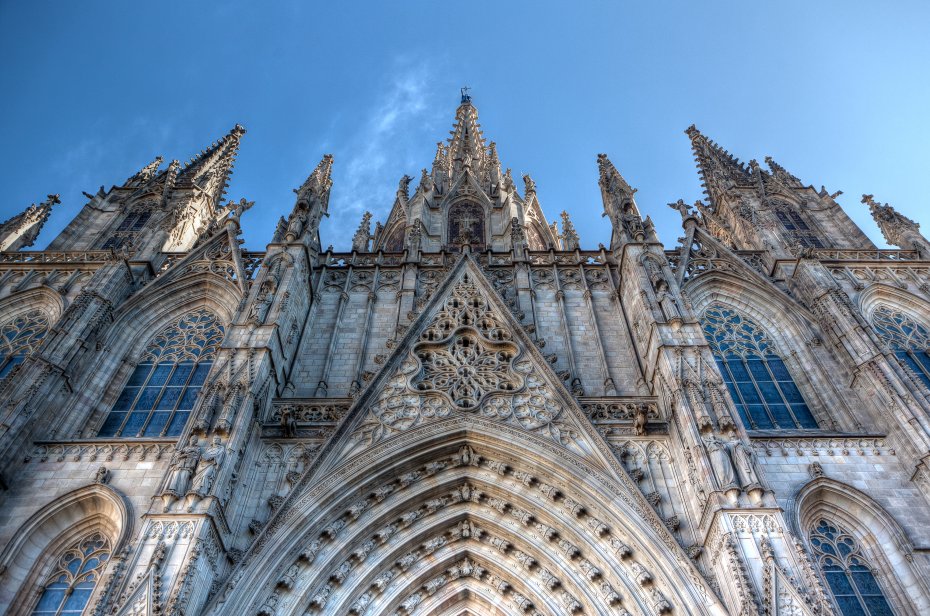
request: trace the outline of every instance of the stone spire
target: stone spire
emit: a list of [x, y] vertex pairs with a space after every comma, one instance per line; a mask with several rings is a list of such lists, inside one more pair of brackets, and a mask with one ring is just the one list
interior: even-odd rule
[[331, 174], [333, 162], [333, 156], [327, 153], [307, 179], [299, 188], [294, 190], [297, 196], [295, 205], [288, 219], [284, 240], [288, 242], [305, 241], [318, 250], [320, 248], [318, 235], [319, 225], [323, 216], [328, 216], [328, 205], [332, 183]]
[[212, 201], [214, 207], [218, 205], [226, 191], [240, 144], [241, 138], [247, 131], [238, 123], [229, 133], [196, 156], [181, 170], [177, 180], [177, 188], [183, 188], [194, 186], [200, 188]]
[[930, 243], [920, 232], [918, 223], [898, 212], [887, 203], [883, 205], [874, 199], [874, 195], [864, 194], [862, 198], [862, 203], [868, 205], [873, 218], [880, 229], [887, 242], [906, 250], [917, 250], [923, 258], [930, 254]]
[[604, 211], [603, 215], [610, 218], [613, 228], [611, 243], [611, 249], [619, 248], [624, 243], [633, 241], [640, 242], [645, 240], [645, 232], [640, 214], [634, 200], [635, 189], [628, 184], [605, 154], [598, 154], [599, 176], [599, 185], [601, 189]]
[[456, 122], [451, 134], [451, 138], [447, 150], [447, 156], [456, 168], [460, 165], [467, 165], [474, 169], [482, 168], [487, 159], [487, 149], [478, 119], [477, 110], [471, 102], [471, 97], [463, 97], [463, 101], [456, 111]]
[[159, 155], [151, 162], [142, 168], [132, 176], [125, 181], [124, 186], [130, 188], [140, 187], [146, 184], [157, 175], [159, 167], [163, 161], [163, 157]]
[[562, 224], [562, 246], [563, 250], [573, 251], [579, 249], [579, 237], [575, 228], [567, 212], [563, 210], [561, 214]]
[[352, 243], [352, 250], [356, 252], [368, 252], [370, 238], [371, 238], [371, 222], [372, 214], [367, 211], [364, 213], [358, 228], [354, 235]]
[[32, 246], [49, 216], [54, 205], [61, 202], [58, 194], [48, 195], [47, 200], [38, 205], [34, 203], [17, 215], [0, 224], [0, 251], [15, 251]]
[[314, 199], [320, 199], [325, 197], [323, 204], [323, 212], [326, 213], [328, 209], [328, 202], [329, 192], [332, 185], [331, 175], [333, 162], [333, 158], [331, 154], [327, 154], [322, 158], [320, 162], [314, 170], [300, 187], [294, 191], [297, 195], [298, 201], [307, 201], [308, 203]]
[[702, 178], [706, 193], [715, 201], [732, 186], [740, 184], [747, 185], [752, 183], [751, 175], [744, 165], [737, 159], [713, 141], [704, 136], [695, 126], [691, 125], [685, 132], [690, 138], [694, 155]]

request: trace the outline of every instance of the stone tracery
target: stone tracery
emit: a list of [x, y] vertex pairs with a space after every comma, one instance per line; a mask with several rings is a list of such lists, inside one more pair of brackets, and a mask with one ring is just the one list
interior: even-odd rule
[[392, 376], [382, 387], [382, 392], [370, 408], [368, 418], [356, 432], [356, 436], [371, 443], [429, 420], [447, 417], [454, 412], [477, 412], [485, 417], [518, 425], [524, 429], [543, 434], [560, 443], [572, 443], [576, 432], [562, 420], [564, 410], [540, 369], [514, 341], [510, 329], [469, 273], [465, 272], [451, 288], [442, 305], [424, 328], [417, 342]]

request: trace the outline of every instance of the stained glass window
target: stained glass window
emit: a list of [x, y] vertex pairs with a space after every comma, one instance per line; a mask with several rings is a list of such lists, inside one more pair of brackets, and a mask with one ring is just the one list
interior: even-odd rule
[[67, 549], [58, 560], [56, 567], [43, 588], [38, 604], [32, 612], [32, 616], [80, 616], [84, 611], [102, 571], [110, 557], [111, 548], [109, 542], [103, 535], [95, 532], [78, 541]]
[[775, 210], [776, 217], [791, 237], [799, 243], [804, 246], [815, 248], [824, 248], [823, 244], [811, 228], [803, 219], [800, 214], [793, 210], [786, 207]]
[[866, 559], [862, 554], [857, 541], [851, 534], [837, 524], [821, 519], [811, 531], [809, 539], [817, 561], [840, 610], [842, 616], [893, 616], [893, 613]]
[[873, 314], [872, 320], [874, 329], [901, 362], [913, 370], [926, 385], [930, 388], [930, 331], [922, 325], [916, 322], [906, 314], [887, 305], [880, 305]]
[[715, 304], [706, 309], [701, 319], [705, 336], [712, 349], [721, 372], [739, 413], [747, 429], [817, 429], [817, 424], [783, 361], [776, 352], [773, 343], [764, 330], [754, 321], [723, 305]]
[[0, 326], [0, 379], [5, 378], [23, 361], [30, 351], [37, 347], [48, 331], [49, 325], [48, 318], [42, 311], [34, 310], [23, 314]]
[[216, 351], [225, 334], [215, 315], [202, 308], [185, 315], [176, 322], [164, 328], [153, 338], [99, 432], [103, 437], [152, 437], [179, 436], [212, 365]]

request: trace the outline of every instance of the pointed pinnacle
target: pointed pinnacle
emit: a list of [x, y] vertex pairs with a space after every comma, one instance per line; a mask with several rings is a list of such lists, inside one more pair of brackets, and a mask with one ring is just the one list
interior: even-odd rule
[[330, 154], [325, 154], [319, 163], [300, 187], [293, 191], [298, 195], [298, 199], [306, 198], [310, 192], [324, 193], [330, 189], [332, 185], [331, 175], [333, 163], [333, 156]]

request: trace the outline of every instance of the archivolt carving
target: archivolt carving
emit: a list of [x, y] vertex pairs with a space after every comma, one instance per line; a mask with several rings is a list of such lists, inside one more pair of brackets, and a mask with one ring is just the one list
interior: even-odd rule
[[507, 324], [495, 314], [495, 310], [467, 272], [452, 289], [445, 303], [422, 333], [407, 358], [383, 386], [380, 394], [370, 408], [368, 418], [355, 433], [356, 438], [372, 443], [431, 419], [447, 417], [454, 412], [477, 412], [488, 418], [515, 424], [526, 430], [543, 434], [562, 444], [570, 444], [576, 437], [574, 431], [561, 421], [564, 410], [542, 373], [512, 340]]
[[[544, 607], [535, 603], [543, 595], [546, 603], [574, 614], [587, 606], [595, 613], [628, 614], [622, 606], [624, 589], [661, 613], [672, 609], [648, 570], [634, 558], [633, 549], [606, 524], [589, 513], [594, 510], [568, 493], [502, 461], [484, 458], [466, 445], [450, 458], [434, 460], [372, 490], [334, 518], [323, 519], [305, 541], [295, 560], [280, 571], [275, 587], [258, 613], [282, 613], [293, 607], [323, 614], [350, 604], [349, 613], [367, 614], [374, 605], [398, 604], [398, 614], [414, 614], [425, 599], [459, 577], [468, 576], [487, 584], [525, 611]], [[397, 509], [386, 502], [382, 510], [393, 511], [389, 519], [376, 511], [384, 501], [402, 499], [405, 490], [418, 490], [412, 507]], [[510, 491], [497, 483], [509, 479], [519, 487], [521, 502], [506, 496]], [[438, 569], [436, 563], [461, 552], [460, 543], [466, 542], [466, 556]], [[551, 503], [537, 513], [525, 510], [522, 501], [538, 502]], [[516, 584], [497, 575], [503, 571], [524, 571]], [[362, 535], [353, 530], [358, 523], [376, 530]], [[577, 520], [570, 533], [559, 520]], [[369, 558], [388, 567], [362, 567]], [[612, 577], [622, 571], [625, 577], [619, 583]], [[415, 544], [400, 539], [413, 533]], [[494, 564], [481, 565], [485, 556]], [[510, 528], [523, 529], [514, 534]]]

